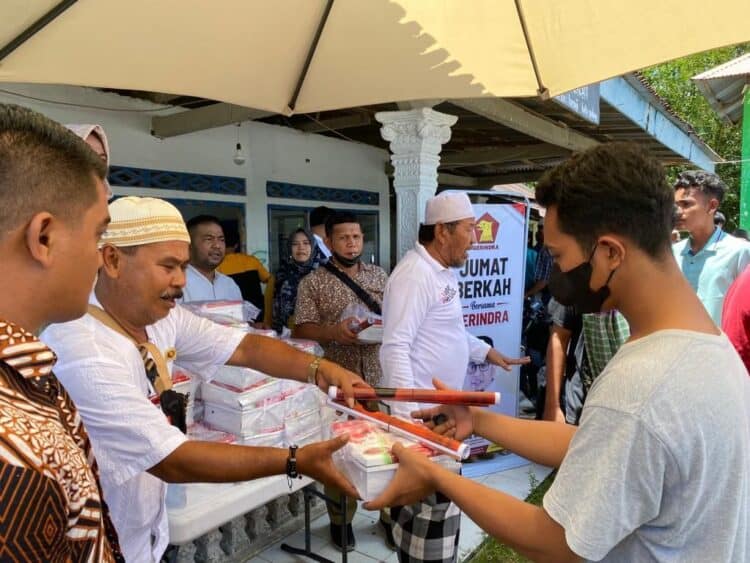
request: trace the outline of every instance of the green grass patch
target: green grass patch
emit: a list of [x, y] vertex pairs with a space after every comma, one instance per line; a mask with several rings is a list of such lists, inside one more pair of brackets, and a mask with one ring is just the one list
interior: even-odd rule
[[[492, 562], [495, 563], [526, 563], [530, 561], [511, 548], [503, 544], [498, 542], [493, 537], [487, 537], [475, 552], [467, 561], [474, 563]], [[529, 479], [531, 492], [525, 501], [538, 506], [541, 506], [544, 495], [554, 480], [555, 473], [551, 472], [540, 485], [533, 473], [529, 473]]]

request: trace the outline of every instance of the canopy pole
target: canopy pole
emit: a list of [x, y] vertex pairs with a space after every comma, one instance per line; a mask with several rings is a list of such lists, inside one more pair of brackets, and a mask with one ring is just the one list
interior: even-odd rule
[[297, 100], [306, 77], [312, 60], [318, 45], [321, 36], [334, 2], [334, 0], [328, 0], [313, 40], [308, 51], [306, 59], [298, 80], [292, 97], [288, 105], [290, 115], [294, 113]]
[[517, 12], [522, 29], [532, 65], [538, 85], [537, 94], [543, 99], [549, 99], [550, 95], [548, 89], [543, 84], [532, 44], [530, 38], [523, 11], [521, 4], [521, 0], [515, 0]]
[[35, 35], [69, 8], [78, 1], [76, 0], [62, 0], [8, 43], [0, 49], [0, 62], [4, 59], [19, 47]]
[[743, 107], [742, 128], [741, 151], [740, 200], [739, 227], [746, 230], [750, 230], [750, 83], [745, 85], [743, 95]]

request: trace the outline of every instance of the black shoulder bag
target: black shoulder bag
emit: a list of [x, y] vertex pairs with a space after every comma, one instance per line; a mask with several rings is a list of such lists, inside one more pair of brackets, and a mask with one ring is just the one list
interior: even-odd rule
[[350, 277], [339, 269], [329, 261], [322, 265], [325, 268], [351, 289], [364, 304], [374, 313], [378, 315], [382, 315], [382, 309], [380, 304], [364, 289]]

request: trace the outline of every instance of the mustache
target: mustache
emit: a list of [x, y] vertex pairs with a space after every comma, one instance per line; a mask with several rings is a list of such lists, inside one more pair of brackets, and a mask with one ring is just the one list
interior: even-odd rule
[[183, 291], [181, 290], [176, 290], [174, 291], [166, 291], [162, 293], [160, 297], [163, 299], [181, 299], [183, 296]]

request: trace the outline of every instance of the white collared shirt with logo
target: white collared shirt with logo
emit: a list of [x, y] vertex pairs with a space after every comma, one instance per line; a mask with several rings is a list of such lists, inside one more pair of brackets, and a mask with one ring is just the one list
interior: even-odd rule
[[[420, 243], [407, 253], [397, 265], [386, 283], [383, 306], [383, 342], [379, 352], [385, 384], [390, 387], [433, 388], [432, 378], [437, 377], [451, 388], [462, 389], [469, 361], [482, 362], [486, 357], [490, 346], [467, 332], [463, 322], [463, 313], [457, 279], [454, 271], [439, 264]], [[414, 403], [391, 403], [392, 413], [408, 418], [411, 411], [420, 407]]]

